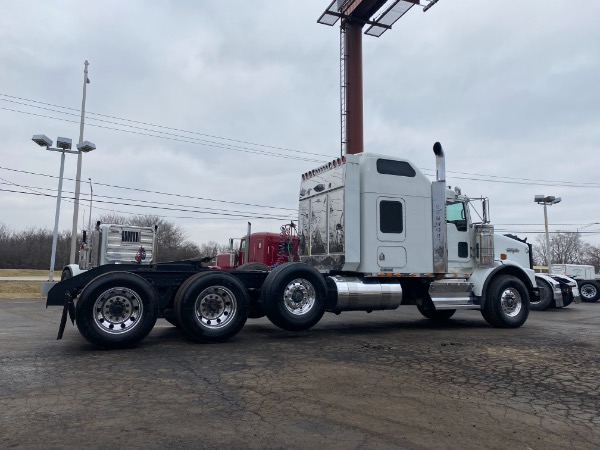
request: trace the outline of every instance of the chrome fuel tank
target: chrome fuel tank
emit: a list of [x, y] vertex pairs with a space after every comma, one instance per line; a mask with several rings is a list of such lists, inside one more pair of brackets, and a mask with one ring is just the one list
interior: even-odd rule
[[347, 277], [335, 275], [328, 278], [335, 283], [337, 294], [337, 300], [335, 306], [329, 309], [333, 312], [348, 311], [361, 311], [384, 310], [396, 309], [401, 304], [402, 298], [402, 289], [400, 283], [396, 280], [390, 279], [389, 282], [382, 283], [380, 279], [373, 279], [357, 277]]

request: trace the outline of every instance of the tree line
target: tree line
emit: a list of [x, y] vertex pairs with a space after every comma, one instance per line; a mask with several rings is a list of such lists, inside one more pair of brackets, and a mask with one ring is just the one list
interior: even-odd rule
[[[205, 243], [197, 244], [190, 241], [186, 231], [181, 227], [158, 216], [146, 215], [127, 217], [114, 214], [108, 214], [97, 217], [96, 221], [103, 223], [138, 226], [158, 226], [156, 238], [157, 242], [157, 262], [214, 257], [217, 253], [228, 250], [228, 245], [210, 241]], [[49, 269], [53, 235], [52, 230], [41, 228], [28, 228], [20, 231], [12, 230], [0, 221], [0, 269]], [[69, 263], [71, 239], [71, 231], [62, 231], [58, 233], [56, 254], [55, 269], [60, 270]], [[82, 241], [81, 233], [78, 237], [78, 244]]]
[[[579, 233], [573, 232], [561, 232], [554, 233], [549, 237], [551, 261], [552, 264], [582, 264], [595, 266], [595, 273], [600, 272], [600, 246], [595, 246], [583, 241]], [[534, 263], [537, 265], [546, 265], [546, 258], [547, 252], [545, 235], [538, 235], [533, 248], [534, 252]]]

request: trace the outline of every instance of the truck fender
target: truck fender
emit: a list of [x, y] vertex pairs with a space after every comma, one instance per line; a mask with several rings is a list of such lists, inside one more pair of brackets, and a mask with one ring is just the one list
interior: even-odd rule
[[476, 268], [468, 281], [473, 282], [473, 293], [477, 296], [484, 297], [491, 281], [497, 276], [503, 274], [515, 276], [523, 282], [528, 290], [531, 296], [538, 296], [537, 286], [535, 283], [535, 272], [530, 269], [525, 269], [519, 265], [509, 260], [504, 261], [495, 261], [492, 266], [483, 268]]
[[551, 286], [554, 293], [554, 300], [557, 301], [562, 301], [562, 293], [560, 283], [553, 278], [549, 275], [548, 274], [536, 273], [535, 275], [536, 279], [540, 279], [545, 281]]
[[66, 270], [70, 273], [70, 277], [73, 277], [82, 273], [86, 271], [81, 269], [80, 268], [78, 264], [68, 264], [70, 265], [66, 265], [63, 269], [64, 274]]

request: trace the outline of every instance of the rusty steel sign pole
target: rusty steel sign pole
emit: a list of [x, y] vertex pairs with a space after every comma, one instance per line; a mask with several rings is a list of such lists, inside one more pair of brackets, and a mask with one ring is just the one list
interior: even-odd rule
[[[319, 18], [318, 23], [333, 26], [340, 19], [340, 63], [341, 67], [340, 80], [341, 147], [342, 154], [355, 154], [364, 152], [363, 111], [362, 54], [362, 29], [368, 24], [365, 34], [372, 36], [379, 37], [416, 4], [421, 6], [421, 0], [333, 0]], [[422, 0], [425, 12], [440, 0]], [[378, 17], [371, 19], [382, 7], [388, 6]]]
[[346, 154], [355, 154], [364, 152], [363, 111], [363, 91], [362, 68], [362, 24], [353, 22], [347, 22], [342, 26], [345, 26], [345, 47], [347, 50], [347, 56], [344, 69], [346, 73], [346, 94], [345, 98], [346, 102], [345, 108], [346, 112], [345, 137], [346, 149]]

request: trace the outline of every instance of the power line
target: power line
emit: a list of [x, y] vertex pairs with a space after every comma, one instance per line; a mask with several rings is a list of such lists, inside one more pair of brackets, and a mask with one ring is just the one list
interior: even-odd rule
[[[96, 203], [109, 204], [114, 204], [118, 205], [152, 209], [172, 211], [179, 211], [198, 214], [207, 214], [211, 216], [226, 216], [224, 217], [211, 217], [211, 219], [223, 219], [237, 220], [256, 219], [286, 221], [294, 220], [289, 217], [278, 216], [264, 216], [253, 214], [233, 214], [229, 212], [225, 212], [205, 211], [201, 210], [195, 211], [167, 206], [156, 206], [132, 203], [115, 202], [104, 200], [95, 200]], [[5, 192], [21, 194], [47, 197], [55, 199], [56, 195], [37, 192], [28, 192], [9, 189], [0, 189], [0, 192]], [[544, 230], [518, 230], [497, 228], [495, 231], [505, 233], [534, 234], [545, 234]], [[600, 234], [600, 230], [574, 231], [560, 230], [558, 231], [549, 231], [549, 234], [574, 233], [589, 235], [593, 235]], [[174, 217], [181, 219], [203, 219], [203, 217], [193, 216], [188, 216], [184, 217]], [[128, 212], [125, 214], [140, 215]], [[109, 211], [113, 211], [98, 207], [96, 209], [103, 209]], [[144, 202], [139, 200], [132, 200], [138, 202]], [[158, 216], [161, 217], [171, 217], [169, 216]]]
[[[124, 127], [128, 127], [151, 132], [149, 133], [105, 126], [91, 123], [89, 125], [101, 128], [158, 138], [199, 145], [266, 156], [281, 157], [296, 160], [321, 163], [321, 160], [292, 155], [287, 155], [218, 142], [210, 141], [168, 132], [94, 118], [89, 119]], [[469, 176], [455, 176], [454, 179], [476, 181], [559, 187], [590, 188], [600, 188], [600, 183], [541, 180], [535, 179], [463, 172], [448, 171], [446, 172]], [[295, 150], [284, 147], [279, 147], [228, 138], [177, 128], [87, 111], [87, 114], [114, 119], [120, 121], [149, 126], [166, 130], [174, 131], [254, 146], [310, 155], [326, 158], [331, 157], [321, 154]], [[78, 111], [78, 109], [0, 93], [0, 96], [73, 111]], [[0, 100], [26, 106], [74, 116], [80, 116], [77, 114], [11, 100], [0, 98]], [[0, 107], [4, 110], [73, 123], [80, 123], [72, 120], [8, 108]], [[424, 172], [432, 172], [431, 168], [418, 168]], [[161, 133], [167, 136], [156, 135], [151, 133]]]
[[[509, 177], [488, 175], [470, 174], [475, 176], [499, 178], [508, 178], [508, 180], [494, 179], [477, 178], [458, 176], [453, 176], [452, 179], [462, 180], [477, 181], [508, 184], [515, 184], [531, 186], [567, 187], [576, 188], [591, 188], [595, 189], [600, 188], [600, 184], [596, 183], [582, 183], [563, 181], [548, 181], [544, 180], [522, 179], [520, 180], [532, 180], [530, 181], [516, 181], [520, 179]], [[428, 169], [420, 168], [420, 170], [433, 177], [433, 173], [426, 173], [432, 171], [432, 169]], [[447, 171], [447, 173], [460, 173], [462, 172], [457, 172]], [[447, 182], [452, 181], [447, 179]]]
[[[322, 163], [324, 161], [309, 158], [305, 158], [297, 156], [279, 154], [277, 153], [243, 147], [235, 147], [228, 144], [223, 144], [216, 142], [200, 141], [199, 139], [182, 136], [179, 138], [159, 135], [137, 131], [111, 127], [92, 123], [86, 122], [87, 125], [110, 130], [117, 131], [146, 136], [167, 140], [211, 147], [265, 156], [272, 156], [301, 161]], [[79, 121], [69, 120], [64, 118], [56, 117], [8, 108], [0, 107], [0, 109], [13, 112], [67, 122], [72, 123], [80, 123]]]
[[[519, 230], [519, 231], [511, 229], [495, 229], [496, 232], [505, 233], [533, 234], [545, 234], [545, 230], [534, 231], [530, 230], [529, 231]], [[549, 231], [548, 234], [562, 234], [566, 233], [575, 234], [600, 234], [600, 230], [579, 231], [579, 232], [575, 231], [559, 230], [557, 231]]]
[[[185, 198], [213, 202], [231, 204], [239, 206], [243, 206], [282, 210], [296, 211], [296, 208], [289, 208], [267, 205], [263, 205], [217, 199], [179, 194], [135, 188], [126, 186], [113, 185], [105, 183], [94, 182], [94, 185], [98, 186], [102, 186], [134, 191], [155, 194], [170, 196], [181, 198]], [[51, 175], [34, 172], [15, 169], [0, 166], [0, 170], [5, 170], [14, 172], [46, 177], [51, 178], [59, 178], [59, 177]], [[76, 181], [75, 179], [64, 177], [62, 178], [71, 181]]]
[[[204, 207], [201, 208], [193, 205], [189, 205], [152, 201], [120, 197], [95, 194], [94, 199], [103, 198], [124, 201], [133, 201], [147, 204], [171, 206], [195, 209], [200, 209], [212, 211], [222, 212], [222, 210], [216, 208]], [[11, 182], [0, 177], [0, 180], [4, 180], [6, 182], [1, 184], [9, 184], [36, 192], [40, 193], [34, 189], [40, 189], [50, 191], [54, 189], [40, 187], [20, 185]], [[257, 214], [253, 211], [226, 210], [227, 213]], [[74, 194], [73, 191], [62, 190], [62, 193], [70, 194]], [[267, 216], [272, 216], [275, 218], [280, 217], [273, 214], [264, 214]]]
[[[149, 205], [142, 205], [130, 203], [126, 203], [103, 200], [96, 200], [97, 203], [112, 204], [136, 207], [162, 210], [190, 212], [200, 214], [216, 215], [223, 216], [236, 217], [246, 219], [250, 218], [254, 219], [277, 220], [286, 221], [290, 219], [289, 217], [282, 217], [253, 215], [233, 214], [226, 212], [202, 211], [189, 211], [188, 209], [174, 208], [165, 206], [161, 207]], [[41, 196], [53, 198], [57, 198], [55, 195], [42, 193], [19, 191], [7, 189], [0, 189], [0, 192], [18, 193], [19, 194]]]
[[[191, 134], [239, 143], [280, 150], [297, 153], [300, 151], [283, 147], [274, 146], [229, 138], [203, 133], [187, 130], [161, 125], [114, 116], [97, 113], [89, 111], [85, 111], [87, 115], [94, 115], [143, 125]], [[68, 107], [24, 98], [16, 96], [0, 93], [1, 96], [54, 107], [64, 109], [75, 111], [80, 111], [76, 108]], [[308, 154], [323, 157], [329, 157], [326, 155], [302, 151], [303, 154]], [[34, 105], [29, 105], [17, 102], [12, 102], [32, 107], [41, 108]], [[79, 116], [79, 114], [73, 114], [71, 115]], [[10, 101], [8, 100], [1, 99], [4, 101]], [[53, 111], [58, 112], [60, 111], [50, 110]]]

